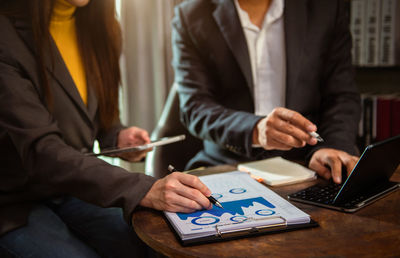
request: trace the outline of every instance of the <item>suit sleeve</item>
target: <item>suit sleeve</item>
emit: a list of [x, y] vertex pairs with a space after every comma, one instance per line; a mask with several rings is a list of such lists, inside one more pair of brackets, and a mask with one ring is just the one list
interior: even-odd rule
[[220, 104], [215, 93], [218, 86], [218, 80], [213, 77], [213, 73], [204, 56], [206, 53], [199, 48], [201, 48], [185, 22], [185, 18], [179, 7], [175, 9], [175, 15], [172, 24], [173, 65], [175, 73], [175, 81], [178, 85], [178, 90], [180, 103], [181, 119], [184, 124], [193, 135], [201, 139], [212, 142], [239, 155], [252, 156], [252, 131], [256, 124], [261, 118], [250, 113], [231, 109]]
[[100, 130], [97, 136], [97, 140], [99, 141], [100, 149], [104, 149], [112, 147], [116, 147], [118, 142], [118, 136], [121, 130], [125, 129], [127, 127], [122, 125], [119, 119], [118, 120], [110, 129], [106, 130]]
[[322, 76], [323, 80], [320, 87], [322, 98], [319, 116], [318, 130], [326, 142], [319, 144], [312, 148], [308, 158], [317, 150], [321, 148], [333, 148], [345, 151], [351, 154], [357, 154], [357, 149], [355, 145], [359, 119], [360, 119], [360, 97], [354, 81], [354, 74], [351, 58], [351, 35], [349, 29], [349, 7], [347, 1], [339, 0], [337, 10], [336, 21], [330, 48], [323, 72]]
[[32, 200], [52, 197], [62, 195], [70, 195], [102, 207], [123, 207], [125, 219], [130, 222], [130, 215], [156, 180], [141, 173], [130, 173], [121, 168], [113, 166], [95, 157], [87, 157], [64, 142], [57, 124], [42, 102], [38, 91], [24, 72], [20, 70], [17, 62], [0, 51], [0, 127], [9, 137], [22, 164], [24, 174], [18, 176], [19, 182], [15, 184], [15, 189], [9, 186], [10, 192], [20, 187], [24, 187], [24, 192], [28, 192]]

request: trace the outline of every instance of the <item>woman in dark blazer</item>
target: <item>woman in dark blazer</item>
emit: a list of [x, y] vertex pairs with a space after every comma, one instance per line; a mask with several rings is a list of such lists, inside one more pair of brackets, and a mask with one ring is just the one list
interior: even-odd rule
[[[118, 88], [120, 81], [120, 72], [118, 63], [121, 47], [120, 27], [115, 18], [114, 0], [5, 0], [0, 2], [0, 205], [0, 256], [37, 257], [105, 257], [144, 256], [143, 245], [129, 226], [132, 212], [139, 205], [162, 210], [188, 212], [198, 209], [207, 208], [211, 205], [205, 195], [210, 195], [208, 188], [199, 181], [197, 177], [176, 173], [159, 180], [140, 173], [131, 173], [121, 168], [113, 166], [97, 158], [82, 154], [92, 149], [94, 140], [98, 140], [102, 148], [117, 146], [121, 147], [149, 142], [147, 131], [136, 127], [124, 128], [119, 121], [118, 102]], [[144, 153], [123, 155], [126, 160], [137, 161], [144, 157]]]

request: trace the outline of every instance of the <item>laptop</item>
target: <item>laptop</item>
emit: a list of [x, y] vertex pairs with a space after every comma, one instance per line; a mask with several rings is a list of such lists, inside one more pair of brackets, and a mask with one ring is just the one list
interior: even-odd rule
[[350, 174], [347, 178], [343, 178], [343, 184], [335, 184], [332, 180], [328, 180], [295, 193], [288, 195], [289, 200], [310, 204], [346, 212], [354, 212], [368, 205], [394, 191], [400, 188], [400, 183], [388, 181], [400, 163], [400, 135], [396, 136], [380, 142], [367, 146]]

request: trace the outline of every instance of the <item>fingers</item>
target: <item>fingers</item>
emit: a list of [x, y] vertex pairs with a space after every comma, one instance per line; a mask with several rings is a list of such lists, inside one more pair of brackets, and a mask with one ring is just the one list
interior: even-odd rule
[[280, 120], [275, 121], [272, 119], [266, 124], [269, 124], [271, 129], [273, 128], [275, 130], [270, 130], [267, 134], [277, 141], [296, 148], [303, 147], [309, 142], [312, 143], [311, 141], [313, 138], [308, 134], [290, 123], [286, 121]]
[[[137, 127], [130, 127], [120, 131], [118, 135], [118, 141], [117, 145], [119, 148], [123, 148], [127, 147], [136, 146], [144, 144], [150, 143], [149, 133], [145, 130]], [[122, 153], [118, 155], [121, 158], [128, 161], [135, 162], [142, 160], [146, 155], [148, 151], [149, 151], [153, 150], [151, 148], [149, 149], [138, 152], [136, 152]]]
[[267, 150], [277, 149], [282, 150], [289, 150], [293, 148], [297, 148], [304, 147], [307, 143], [314, 146], [318, 141], [308, 133], [316, 131], [316, 126], [297, 112], [284, 108], [276, 108], [266, 117], [259, 121], [256, 127], [258, 131], [253, 133], [253, 135], [259, 137], [252, 142], [260, 144]]
[[341, 151], [337, 151], [337, 156], [334, 156], [330, 159], [332, 159], [331, 163], [335, 163], [332, 166], [330, 165], [333, 178], [336, 183], [341, 183], [342, 179], [342, 169], [343, 165], [344, 165], [346, 169], [347, 175], [349, 175], [356, 164], [358, 160], [358, 157], [350, 155], [348, 153]]
[[314, 170], [320, 175], [327, 179], [328, 179], [332, 176], [334, 183], [342, 183], [342, 168], [343, 164], [346, 168], [348, 176], [358, 161], [358, 157], [350, 155], [348, 153], [338, 150], [328, 148], [320, 149], [314, 153], [310, 161], [309, 167]]
[[342, 155], [341, 158], [342, 163], [344, 164], [346, 168], [347, 175], [348, 177], [351, 173], [353, 169], [357, 163], [359, 159], [357, 156], [347, 155]]
[[190, 193], [190, 189], [185, 189], [185, 187], [178, 186], [181, 190], [186, 191], [184, 190], [188, 191], [183, 196], [181, 192], [176, 189], [173, 190], [169, 188], [167, 188], [171, 186], [167, 185], [165, 197], [164, 196], [165, 200], [166, 210], [170, 211], [174, 209], [179, 209], [180, 211], [187, 210], [201, 210], [209, 206], [204, 207], [194, 200], [196, 198], [194, 192]]
[[198, 209], [207, 209], [211, 207], [212, 205], [208, 199], [206, 197], [210, 196], [211, 192], [207, 186], [203, 183], [201, 181], [198, 177], [192, 175], [176, 172], [171, 175], [172, 176], [176, 176], [180, 183], [184, 185], [186, 187], [182, 187], [177, 190], [177, 191], [180, 195], [185, 197], [196, 202], [202, 206]]
[[148, 143], [150, 142], [150, 138], [148, 132], [146, 130], [140, 129], [139, 132], [139, 138], [141, 138], [142, 139], [144, 143]]
[[118, 135], [118, 147], [126, 147], [139, 145], [149, 143], [150, 141], [149, 135], [147, 131], [143, 129], [136, 127], [129, 127], [129, 128], [121, 130]]
[[136, 127], [132, 127], [127, 130], [130, 130], [128, 140], [127, 138], [127, 143], [131, 145], [132, 146], [144, 144], [151, 142], [147, 131], [144, 130]]
[[315, 159], [311, 161], [309, 165], [309, 168], [317, 172], [317, 174], [324, 178], [328, 180], [329, 179], [331, 178], [331, 173], [330, 169], [323, 164], [323, 163], [318, 160], [315, 160]]
[[277, 132], [271, 132], [267, 137], [267, 133], [266, 133], [259, 138], [259, 142], [265, 149], [270, 150], [274, 149], [285, 150], [289, 150], [293, 148], [293, 146], [285, 143], [285, 141], [281, 139], [286, 137], [286, 135], [281, 135], [281, 133]]
[[331, 157], [331, 156], [327, 158], [327, 163], [330, 168], [332, 177], [334, 182], [338, 184], [340, 184], [342, 179], [342, 164], [341, 160], [336, 157]]
[[[275, 149], [284, 150], [289, 150], [293, 148], [296, 143], [293, 143], [293, 137], [285, 134], [276, 129], [274, 123], [273, 118], [269, 117], [266, 117], [259, 122], [257, 125], [258, 134], [257, 132], [258, 139], [257, 143], [261, 145], [264, 149], [269, 150]], [[302, 143], [297, 143], [298, 145]]]
[[152, 208], [174, 212], [192, 212], [196, 210], [209, 209], [213, 206], [206, 197], [212, 193], [210, 191], [196, 176], [175, 172], [157, 181], [146, 195], [141, 202], [141, 205]]
[[186, 185], [196, 189], [206, 196], [210, 196], [211, 194], [211, 192], [207, 186], [203, 183], [201, 181], [198, 177], [193, 175], [180, 173], [173, 173], [173, 175], [177, 177], [180, 182]]
[[307, 119], [297, 112], [289, 109], [283, 108], [277, 108], [272, 112], [276, 112], [276, 115], [280, 117], [282, 120], [290, 122], [292, 124], [302, 130], [306, 132], [312, 132], [317, 130], [316, 126], [311, 122]]
[[187, 212], [185, 213], [193, 212], [198, 209], [200, 209], [198, 204], [193, 201], [183, 197], [177, 194], [173, 189], [173, 185], [169, 184], [170, 185], [166, 184], [168, 178], [164, 178], [156, 181], [148, 192], [145, 196], [140, 202], [141, 206], [152, 208], [159, 210], [173, 212]]

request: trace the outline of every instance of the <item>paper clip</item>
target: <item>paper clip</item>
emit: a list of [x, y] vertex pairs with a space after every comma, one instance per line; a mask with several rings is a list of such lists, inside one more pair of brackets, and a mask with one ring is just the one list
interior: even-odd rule
[[[238, 236], [244, 235], [252, 233], [257, 233], [262, 232], [273, 231], [282, 228], [282, 229], [287, 227], [287, 223], [286, 219], [281, 216], [269, 216], [271, 217], [260, 219], [249, 219], [254, 221], [261, 220], [265, 220], [280, 219], [283, 221], [282, 222], [271, 224], [260, 226], [253, 227], [249, 227], [234, 229], [226, 230], [222, 230], [221, 227], [229, 225], [238, 224], [242, 223], [243, 222], [227, 224], [220, 225], [216, 225], [217, 236], [224, 238]], [[248, 221], [250, 220], [245, 220]]]

